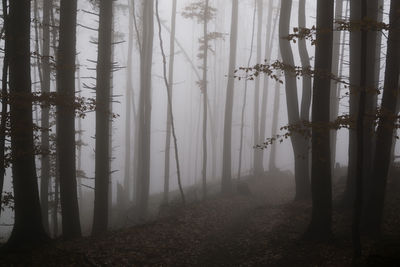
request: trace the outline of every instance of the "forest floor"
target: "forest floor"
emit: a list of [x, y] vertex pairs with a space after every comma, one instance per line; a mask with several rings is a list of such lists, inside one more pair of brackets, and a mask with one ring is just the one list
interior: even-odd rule
[[[0, 265], [37, 266], [352, 266], [352, 249], [350, 237], [351, 223], [351, 212], [335, 206], [333, 219], [334, 235], [332, 240], [321, 243], [302, 240], [302, 235], [306, 229], [310, 219], [311, 209], [309, 202], [293, 202], [293, 179], [286, 173], [268, 174], [264, 177], [246, 180], [252, 195], [247, 195], [244, 189], [241, 194], [228, 197], [215, 196], [205, 201], [190, 203], [184, 208], [176, 208], [172, 210], [164, 210], [161, 217], [151, 222], [126, 229], [110, 232], [100, 237], [87, 237], [69, 241], [58, 240], [27, 253], [3, 253], [0, 257]], [[384, 229], [385, 238], [377, 242], [364, 240], [364, 252], [362, 266], [400, 266], [400, 195], [389, 191]]]

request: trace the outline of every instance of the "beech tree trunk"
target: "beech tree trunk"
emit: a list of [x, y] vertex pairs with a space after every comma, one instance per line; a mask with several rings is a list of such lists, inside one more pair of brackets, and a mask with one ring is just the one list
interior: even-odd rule
[[96, 235], [107, 231], [108, 224], [109, 202], [110, 166], [110, 118], [111, 112], [110, 108], [111, 92], [111, 74], [112, 68], [111, 64], [112, 58], [112, 36], [113, 14], [113, 1], [100, 1], [100, 17], [99, 26], [98, 49], [97, 74], [96, 91], [96, 147], [95, 170], [95, 188], [94, 217], [92, 234]]
[[153, 16], [154, 10], [154, 0], [149, 1], [144, 1], [143, 12], [143, 19], [142, 48], [140, 63], [140, 73], [141, 77], [140, 84], [140, 93], [139, 110], [138, 114], [139, 118], [138, 149], [137, 183], [136, 190], [136, 195], [138, 210], [138, 216], [144, 218], [147, 214], [150, 179], [150, 152], [151, 130], [151, 74], [152, 66], [153, 46], [154, 24], [154, 20]]
[[312, 117], [312, 163], [311, 180], [312, 202], [312, 217], [308, 232], [312, 238], [323, 239], [329, 238], [331, 234], [332, 214], [332, 198], [331, 171], [330, 130], [328, 126], [330, 121], [330, 85], [331, 81], [328, 74], [330, 74], [332, 69], [333, 24], [334, 0], [319, 0], [317, 3], [317, 32], [316, 41], [315, 64], [314, 69], [318, 71], [314, 79]]
[[42, 221], [34, 154], [32, 107], [31, 96], [30, 33], [31, 11], [31, 1], [27, 0], [21, 0], [19, 1], [10, 1], [9, 5], [8, 30], [13, 33], [13, 38], [8, 38], [9, 50], [9, 67], [10, 104], [11, 147], [12, 159], [12, 167], [15, 215], [14, 220], [14, 227], [7, 244], [8, 248], [23, 247], [30, 247], [42, 242], [47, 239], [43, 226]]
[[224, 129], [223, 156], [223, 161], [222, 180], [221, 189], [224, 194], [231, 193], [232, 189], [231, 181], [232, 177], [232, 161], [231, 157], [232, 147], [232, 117], [234, 97], [234, 73], [236, 62], [237, 45], [238, 25], [238, 0], [233, 0], [232, 3], [231, 33], [230, 36], [230, 51], [229, 62], [228, 81], [226, 95]]
[[399, 84], [400, 58], [400, 39], [398, 32], [400, 29], [400, 23], [398, 11], [400, 8], [400, 2], [392, 0], [390, 10], [390, 24], [391, 26], [387, 43], [386, 66], [385, 78], [381, 109], [377, 131], [376, 143], [375, 148], [376, 148], [373, 165], [373, 173], [371, 183], [371, 191], [367, 201], [366, 226], [370, 234], [379, 235], [381, 231], [386, 186], [391, 154], [391, 149], [393, 141], [394, 125], [396, 119], [395, 114], [397, 102], [397, 96], [399, 92], [398, 86]]
[[57, 89], [58, 97], [64, 102], [57, 107], [57, 148], [59, 168], [60, 188], [60, 195], [62, 214], [62, 226], [64, 238], [73, 238], [81, 236], [81, 229], [79, 215], [79, 208], [77, 196], [76, 164], [75, 120], [75, 111], [72, 104], [75, 102], [75, 76], [76, 40], [77, 0], [61, 0], [60, 5], [60, 22], [59, 45], [57, 55]]
[[[297, 200], [309, 198], [310, 187], [309, 186], [309, 179], [307, 175], [309, 167], [303, 159], [305, 151], [303, 139], [305, 137], [297, 133], [293, 133], [291, 137], [292, 146], [294, 153], [296, 192], [296, 198]], [[281, 1], [281, 8], [279, 28], [279, 37], [280, 49], [283, 63], [294, 67], [294, 60], [290, 42], [287, 38], [289, 34], [290, 21], [292, 6], [292, 0], [285, 1]], [[297, 87], [295, 74], [287, 70], [284, 71], [285, 79], [285, 85], [286, 99], [288, 114], [288, 119], [289, 125], [298, 125], [300, 122], [299, 108], [297, 92]]]

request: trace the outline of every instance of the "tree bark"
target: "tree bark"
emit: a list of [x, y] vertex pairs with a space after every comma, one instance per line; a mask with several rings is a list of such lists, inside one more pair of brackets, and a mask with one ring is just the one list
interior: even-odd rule
[[398, 32], [400, 29], [400, 23], [398, 11], [400, 8], [400, 2], [392, 0], [390, 10], [390, 24], [391, 26], [387, 43], [386, 66], [385, 78], [381, 109], [377, 131], [376, 143], [375, 148], [376, 148], [373, 165], [373, 173], [371, 183], [371, 191], [367, 201], [366, 227], [369, 233], [373, 235], [379, 235], [381, 231], [386, 186], [389, 167], [395, 120], [397, 100], [399, 80], [400, 62], [400, 39]]
[[139, 118], [138, 149], [137, 183], [136, 192], [138, 211], [138, 216], [143, 219], [147, 214], [150, 179], [150, 152], [151, 130], [151, 72], [152, 66], [153, 46], [154, 24], [153, 12], [154, 8], [154, 0], [150, 1], [144, 1], [143, 12], [143, 20], [142, 49], [140, 63], [140, 73], [141, 77], [140, 84], [140, 93], [139, 110], [138, 114]]
[[81, 229], [79, 215], [79, 207], [77, 197], [76, 166], [76, 157], [75, 153], [76, 149], [75, 134], [75, 111], [73, 106], [75, 95], [75, 73], [76, 67], [75, 63], [76, 53], [76, 38], [77, 4], [77, 0], [61, 0], [60, 7], [60, 26], [59, 43], [57, 55], [57, 89], [58, 97], [64, 102], [57, 107], [57, 149], [59, 166], [60, 190], [60, 195], [62, 214], [62, 226], [64, 238], [73, 238], [81, 236]]
[[40, 205], [34, 154], [33, 127], [31, 93], [30, 44], [31, 1], [27, 0], [22, 0], [18, 1], [10, 1], [9, 6], [8, 28], [10, 33], [12, 33], [12, 39], [8, 35], [9, 51], [9, 69], [10, 102], [11, 144], [15, 216], [14, 227], [7, 244], [8, 248], [23, 247], [30, 247], [42, 242], [47, 239], [43, 226]]
[[107, 231], [109, 207], [108, 201], [109, 195], [110, 173], [110, 117], [111, 113], [110, 109], [111, 89], [112, 34], [113, 16], [113, 1], [100, 1], [100, 17], [99, 26], [98, 49], [97, 71], [96, 94], [96, 146], [95, 169], [95, 190], [94, 213], [92, 234], [96, 235]]
[[308, 232], [311, 238], [324, 239], [329, 238], [331, 234], [332, 214], [332, 197], [331, 174], [330, 130], [328, 126], [330, 121], [330, 85], [331, 81], [328, 74], [330, 74], [332, 68], [333, 24], [334, 0], [319, 0], [317, 3], [317, 32], [316, 41], [315, 64], [314, 69], [318, 71], [314, 79], [312, 117], [312, 163], [311, 180], [312, 202], [312, 217]]
[[232, 177], [231, 155], [232, 149], [232, 117], [234, 97], [234, 73], [236, 62], [237, 45], [238, 25], [238, 0], [233, 0], [232, 3], [231, 33], [230, 38], [230, 51], [229, 62], [228, 81], [226, 93], [225, 113], [224, 126], [223, 158], [223, 165], [221, 187], [222, 192], [226, 194], [231, 193], [232, 189], [231, 181]]

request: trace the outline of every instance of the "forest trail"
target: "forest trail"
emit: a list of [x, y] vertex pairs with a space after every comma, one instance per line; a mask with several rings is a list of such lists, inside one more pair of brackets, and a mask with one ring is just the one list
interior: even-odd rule
[[[311, 211], [309, 203], [289, 201], [293, 195], [290, 177], [264, 177], [246, 181], [253, 195], [235, 195], [228, 197], [214, 196], [207, 200], [193, 203], [184, 208], [178, 208], [152, 222], [108, 233], [104, 236], [83, 238], [70, 241], [57, 241], [28, 253], [20, 254], [6, 254], [0, 256], [0, 266], [21, 265], [32, 266], [351, 266], [351, 243], [349, 239], [349, 225], [345, 218], [348, 214], [336, 211], [334, 222], [336, 239], [331, 242], [319, 244], [302, 240], [301, 236], [309, 222]], [[372, 245], [368, 244], [367, 256], [372, 252]]]

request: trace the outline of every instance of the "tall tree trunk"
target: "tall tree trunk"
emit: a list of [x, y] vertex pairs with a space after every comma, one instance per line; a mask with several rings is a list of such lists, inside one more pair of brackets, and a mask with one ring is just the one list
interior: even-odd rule
[[207, 186], [206, 182], [207, 176], [207, 106], [208, 102], [207, 89], [207, 78], [208, 56], [208, 16], [207, 18], [209, 7], [209, 0], [205, 0], [204, 20], [203, 29], [204, 42], [203, 47], [204, 45], [203, 52], [203, 66], [202, 64], [203, 74], [201, 88], [203, 95], [203, 159], [202, 172], [203, 194], [203, 199], [205, 199], [207, 195]]
[[[48, 192], [50, 176], [49, 134], [49, 108], [47, 105], [43, 105], [41, 115], [41, 125], [42, 129], [41, 142], [41, 149], [42, 153], [41, 160], [41, 176], [40, 193], [42, 212], [42, 217], [44, 228], [47, 233], [49, 232], [48, 213], [49, 208], [48, 203]], [[50, 93], [51, 72], [50, 63], [50, 15], [52, 7], [52, 0], [45, 0], [43, 3], [43, 43], [42, 47], [43, 51], [42, 59], [43, 71], [43, 76], [42, 93], [46, 94]]]
[[[335, 21], [333, 35], [333, 41], [332, 70], [332, 74], [337, 77], [339, 74], [339, 64], [341, 41], [341, 32], [335, 29], [340, 25], [336, 22], [342, 19], [343, 7], [343, 0], [336, 0], [335, 11]], [[332, 122], [336, 120], [338, 116], [338, 107], [339, 97], [338, 92], [339, 94], [338, 87], [341, 85], [336, 81], [331, 79], [331, 90], [330, 95], [332, 102], [330, 108], [330, 117]], [[337, 129], [331, 130], [331, 135], [330, 140], [332, 156], [331, 157], [331, 163], [332, 169], [335, 165], [336, 161], [336, 153], [337, 133]]]
[[313, 96], [312, 119], [312, 166], [311, 179], [312, 201], [312, 217], [308, 232], [311, 237], [319, 239], [329, 238], [331, 234], [332, 212], [332, 198], [330, 148], [330, 132], [329, 125], [330, 119], [329, 115], [330, 107], [330, 80], [329, 75], [323, 75], [331, 73], [332, 66], [333, 26], [334, 0], [319, 0], [317, 3], [317, 30], [315, 60], [315, 68], [320, 74], [315, 76], [314, 81]]
[[128, 0], [129, 16], [128, 50], [127, 67], [126, 80], [125, 119], [125, 147], [124, 170], [124, 205], [128, 205], [130, 197], [131, 187], [130, 189], [131, 173], [131, 134], [132, 120], [131, 122], [132, 106], [133, 85], [132, 78], [133, 71], [132, 67], [133, 63], [132, 61], [134, 37], [134, 25], [132, 7], [133, 3]]
[[389, 167], [394, 129], [396, 110], [399, 80], [400, 62], [400, 39], [398, 32], [400, 29], [400, 23], [398, 11], [400, 8], [400, 2], [392, 0], [390, 10], [390, 23], [391, 27], [389, 31], [389, 35], [387, 44], [386, 65], [384, 88], [377, 132], [376, 143], [375, 148], [376, 148], [373, 165], [373, 173], [371, 183], [371, 191], [367, 201], [366, 225], [368, 232], [374, 235], [380, 234], [382, 221], [386, 186]]
[[[259, 135], [260, 133], [259, 119], [260, 105], [260, 78], [259, 76], [255, 78], [254, 106], [253, 107], [253, 133], [254, 145], [257, 145], [260, 139]], [[263, 0], [258, 0], [257, 3], [257, 49], [256, 62], [261, 62], [262, 52], [262, 31], [263, 9]], [[264, 152], [259, 149], [254, 148], [253, 152], [254, 176], [260, 176], [263, 172], [263, 168], [261, 160], [261, 154]]]
[[225, 111], [224, 128], [223, 156], [223, 161], [222, 180], [221, 189], [223, 193], [230, 193], [232, 189], [231, 186], [232, 170], [231, 163], [232, 129], [232, 118], [234, 95], [234, 73], [236, 62], [237, 45], [238, 25], [238, 0], [233, 0], [232, 3], [231, 33], [230, 38], [230, 53], [229, 62], [228, 81], [226, 95]]
[[[162, 33], [161, 29], [161, 25], [158, 8], [158, 0], [156, 0], [156, 15], [159, 28], [159, 33], [160, 49], [162, 54], [163, 62], [163, 74], [165, 86], [166, 86], [168, 103], [169, 110], [166, 112], [169, 114], [171, 126], [173, 141], [174, 139], [174, 146], [176, 166], [178, 179], [178, 183], [183, 205], [185, 205], [185, 198], [182, 185], [181, 178], [180, 163], [179, 158], [179, 154], [177, 142], [177, 138], [175, 128], [173, 112], [172, 101], [172, 88], [168, 81], [167, 74], [166, 57], [163, 46]], [[173, 67], [172, 63], [172, 66], [171, 71]], [[172, 41], [173, 43], [173, 38]]]
[[111, 88], [112, 35], [113, 15], [113, 1], [100, 1], [100, 17], [99, 26], [98, 49], [97, 74], [96, 91], [96, 147], [95, 170], [95, 190], [94, 213], [92, 234], [96, 235], [107, 231], [109, 206], [108, 201], [109, 197], [110, 171], [110, 110]]
[[[276, 82], [275, 87], [275, 91], [273, 111], [272, 126], [271, 132], [272, 132], [271, 136], [276, 136], [278, 129], [279, 114], [280, 102], [280, 90], [281, 84], [278, 82]], [[270, 157], [269, 166], [269, 170], [271, 171], [275, 171], [277, 170], [276, 163], [276, 149], [278, 144], [273, 144], [271, 147]]]
[[[296, 200], [308, 198], [310, 190], [309, 185], [309, 180], [307, 173], [309, 167], [303, 159], [304, 155], [304, 147], [302, 147], [304, 136], [294, 132], [291, 137], [293, 152], [294, 150], [295, 170], [296, 194]], [[292, 5], [292, 0], [288, 0], [286, 1], [281, 1], [281, 10], [279, 28], [279, 37], [280, 49], [283, 63], [294, 67], [293, 53], [291, 47], [290, 42], [287, 38], [289, 34], [290, 21]], [[285, 87], [288, 116], [289, 125], [297, 125], [300, 123], [299, 106], [298, 102], [296, 78], [294, 74], [286, 69], [285, 74]]]
[[8, 242], [8, 247], [28, 247], [44, 241], [46, 237], [43, 226], [40, 205], [34, 154], [33, 129], [31, 91], [30, 43], [31, 1], [27, 0], [22, 0], [18, 1], [10, 1], [8, 22], [9, 32], [13, 32], [13, 38], [8, 38], [9, 50], [9, 67], [10, 73], [9, 77], [10, 95], [11, 150], [12, 156], [12, 168], [15, 210], [14, 227]]
[[[169, 198], [169, 187], [170, 181], [169, 183], [170, 173], [170, 163], [171, 129], [171, 115], [169, 111], [171, 109], [169, 101], [168, 103], [167, 118], [167, 127], [166, 136], [165, 151], [164, 174], [164, 202], [168, 204]], [[174, 77], [174, 71], [175, 49], [175, 38], [176, 24], [176, 20], [177, 0], [173, 0], [172, 12], [171, 17], [171, 22], [170, 45], [170, 57], [168, 75], [168, 82], [169, 86], [168, 91], [171, 97], [172, 102], [173, 89]]]
[[7, 90], [8, 82], [8, 69], [9, 65], [8, 52], [8, 4], [7, 0], [2, 0], [3, 15], [4, 39], [4, 53], [2, 75], [1, 102], [2, 104], [1, 110], [0, 131], [0, 217], [1, 219], [2, 205], [2, 197], [4, 184], [4, 180], [6, 172], [5, 157], [5, 149], [6, 129], [8, 114], [8, 88]]
[[143, 19], [142, 49], [140, 63], [141, 86], [140, 90], [139, 115], [138, 155], [137, 182], [136, 193], [139, 217], [144, 218], [147, 213], [149, 193], [150, 177], [150, 152], [151, 130], [151, 71], [152, 67], [153, 45], [154, 23], [153, 13], [154, 7], [154, 1], [144, 1], [143, 12]]
[[[356, 122], [358, 106], [358, 91], [360, 79], [360, 75], [361, 49], [360, 51], [361, 43], [361, 32], [357, 29], [352, 29], [350, 33], [350, 97], [350, 106], [349, 115], [351, 121]], [[356, 132], [353, 126], [349, 130], [349, 141], [347, 182], [343, 202], [350, 205], [354, 202], [355, 188], [356, 166], [357, 159], [356, 156], [357, 151], [356, 146], [357, 142], [356, 137]], [[350, 3], [350, 21], [357, 22], [361, 20], [361, 0], [352, 0]]]
[[[261, 144], [265, 142], [265, 135], [267, 119], [267, 114], [268, 94], [270, 77], [264, 75], [263, 83], [262, 96], [261, 108], [260, 113], [260, 128], [259, 139], [258, 143]], [[273, 32], [271, 35], [272, 29], [273, 7], [273, 0], [269, 0], [268, 11], [267, 17], [268, 17], [266, 28], [265, 52], [264, 57], [270, 63], [273, 44]], [[260, 159], [259, 161], [261, 165], [261, 169], [264, 170], [264, 158], [265, 150], [260, 151]]]
[[75, 111], [73, 106], [75, 95], [75, 76], [76, 40], [77, 0], [61, 0], [60, 7], [60, 24], [59, 45], [57, 55], [57, 89], [58, 97], [64, 102], [57, 107], [57, 149], [59, 165], [60, 188], [60, 192], [62, 215], [63, 238], [73, 238], [81, 236], [81, 229], [79, 215], [79, 207], [77, 197], [76, 170], [76, 157], [75, 153], [76, 149], [75, 134]]

